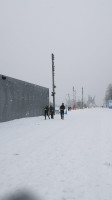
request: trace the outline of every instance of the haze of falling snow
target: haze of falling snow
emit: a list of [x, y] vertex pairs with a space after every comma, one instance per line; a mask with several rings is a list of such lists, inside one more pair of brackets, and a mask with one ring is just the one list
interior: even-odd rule
[[0, 73], [3, 74], [39, 85], [47, 87], [50, 89], [50, 96], [52, 90], [51, 53], [54, 53], [55, 57], [55, 66], [56, 70], [55, 74], [56, 92], [56, 103], [60, 104], [63, 100], [64, 102], [69, 92], [71, 100], [72, 98], [72, 87], [74, 86], [76, 93], [76, 97], [77, 99], [81, 98], [81, 89], [84, 88], [84, 98], [86, 101], [89, 95], [96, 96], [96, 103], [102, 105], [106, 89], [109, 83], [111, 83], [112, 65], [112, 61], [111, 57], [112, 53], [112, 28], [111, 24], [112, 14], [112, 0], [96, 0], [92, 1], [88, 0], [83, 1], [69, 0], [71, 1], [65, 0], [21, 0], [17, 1], [13, 0], [9, 1], [2, 1], [0, 3], [0, 25], [1, 29], [0, 34]]

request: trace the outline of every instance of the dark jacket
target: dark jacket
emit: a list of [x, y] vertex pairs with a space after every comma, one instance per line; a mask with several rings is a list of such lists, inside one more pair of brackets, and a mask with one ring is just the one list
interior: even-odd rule
[[64, 104], [63, 103], [60, 107], [60, 111], [63, 112], [64, 112], [65, 108]]
[[46, 105], [44, 109], [46, 113], [47, 111], [48, 113], [49, 107], [47, 105]]
[[50, 111], [51, 113], [54, 112], [54, 109], [52, 105], [50, 107]]

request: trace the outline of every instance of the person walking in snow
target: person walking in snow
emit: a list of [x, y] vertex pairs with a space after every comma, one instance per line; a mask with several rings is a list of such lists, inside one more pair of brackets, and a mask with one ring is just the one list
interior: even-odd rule
[[48, 112], [49, 112], [49, 108], [47, 104], [44, 109], [45, 119], [46, 121], [46, 117], [47, 115], [50, 120], [50, 118]]
[[54, 109], [52, 105], [50, 105], [50, 111], [51, 119], [55, 118], [54, 117]]
[[62, 105], [61, 104], [60, 109], [61, 119], [64, 119], [64, 113], [65, 107], [63, 102]]

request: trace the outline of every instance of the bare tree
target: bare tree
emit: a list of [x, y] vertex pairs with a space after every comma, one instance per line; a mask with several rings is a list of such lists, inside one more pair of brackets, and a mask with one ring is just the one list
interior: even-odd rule
[[108, 100], [112, 99], [112, 84], [109, 84], [106, 91], [105, 96], [105, 100], [106, 104], [108, 104]]

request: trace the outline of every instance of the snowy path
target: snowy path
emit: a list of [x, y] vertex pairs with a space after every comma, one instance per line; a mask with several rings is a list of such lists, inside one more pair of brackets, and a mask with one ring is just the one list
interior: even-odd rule
[[65, 115], [65, 120], [61, 120], [59, 115], [55, 116], [55, 120], [46, 120], [42, 117], [38, 117], [11, 121], [0, 124], [0, 196], [2, 196], [8, 192], [12, 192], [16, 190], [26, 188], [41, 196], [45, 200], [108, 200], [112, 199], [112, 126], [112, 110], [99, 108], [95, 109], [89, 109], [72, 111]]

